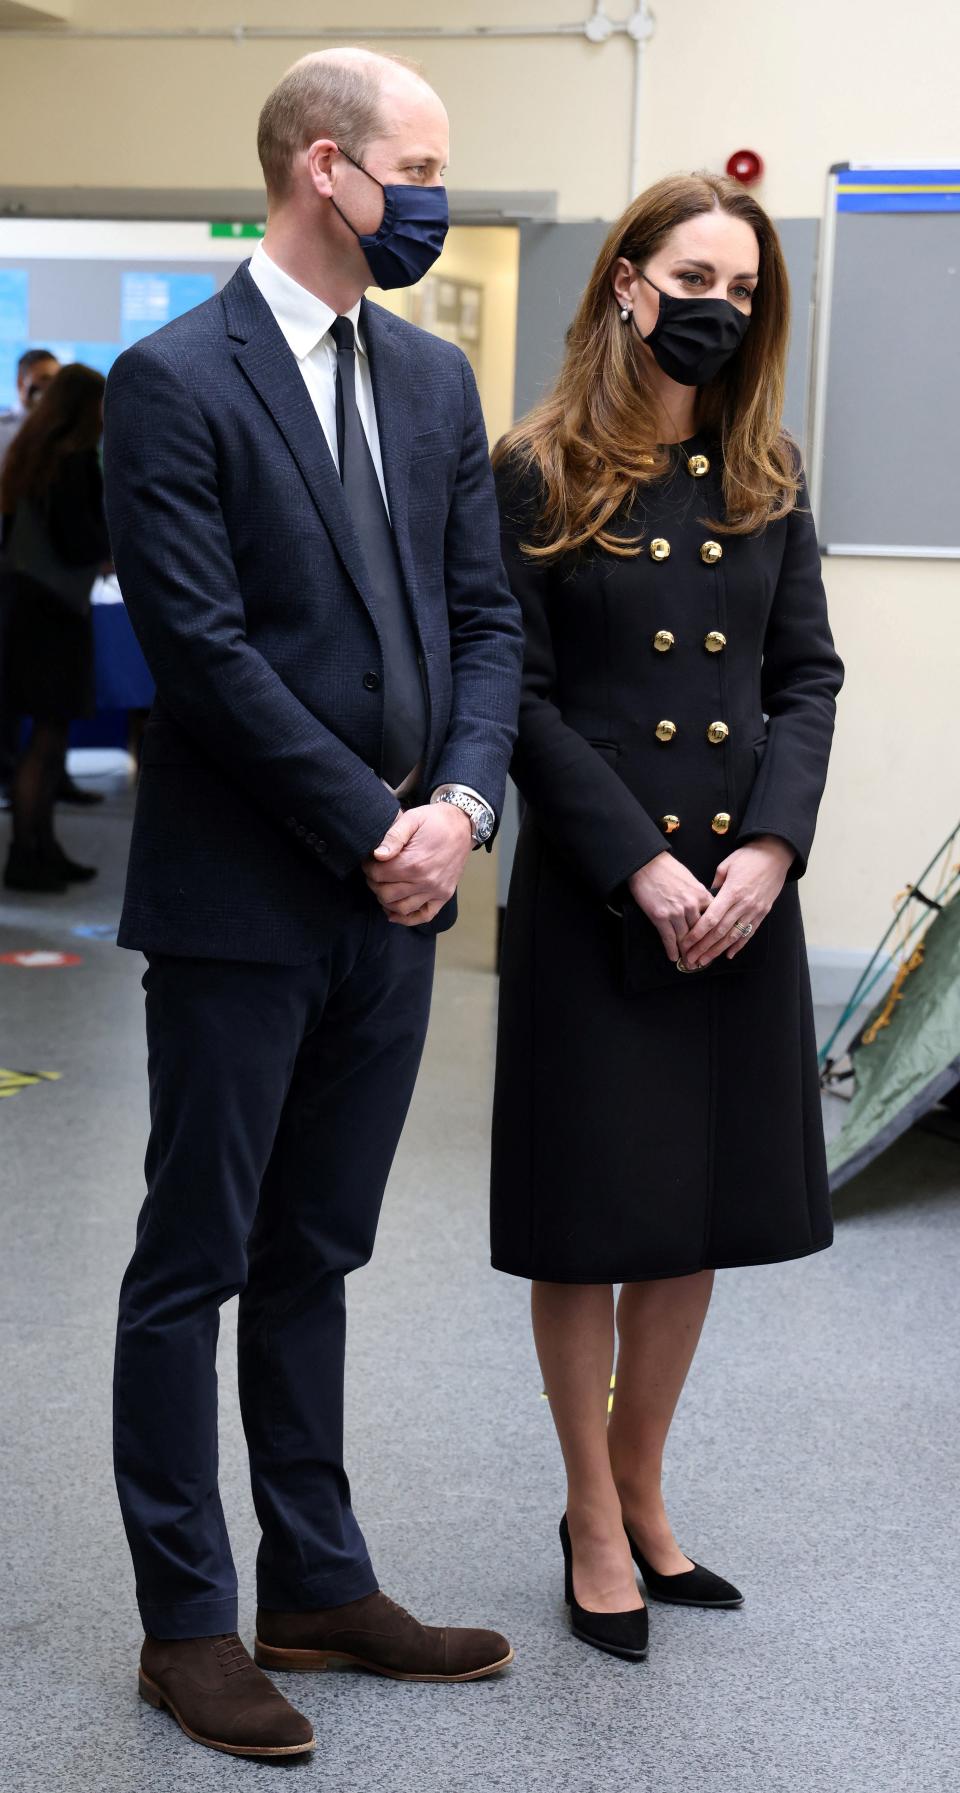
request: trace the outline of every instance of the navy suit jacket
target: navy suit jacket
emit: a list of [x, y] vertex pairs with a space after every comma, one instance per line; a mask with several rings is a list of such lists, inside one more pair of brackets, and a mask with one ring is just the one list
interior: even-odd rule
[[[157, 698], [147, 726], [119, 944], [148, 951], [299, 964], [315, 956], [319, 936], [362, 885], [361, 865], [386, 833], [399, 807], [379, 778], [384, 684], [391, 676], [379, 646], [377, 603], [337, 471], [294, 356], [244, 264], [220, 294], [125, 352], [109, 374], [105, 413], [105, 493], [112, 548], [124, 600], [156, 682]], [[500, 812], [516, 726], [522, 646], [519, 612], [501, 565], [497, 509], [480, 406], [471, 370], [460, 350], [363, 301], [361, 325], [370, 363], [391, 519], [423, 657], [430, 706], [423, 793], [448, 780], [470, 785]], [[449, 904], [432, 928], [451, 925], [456, 909]]]

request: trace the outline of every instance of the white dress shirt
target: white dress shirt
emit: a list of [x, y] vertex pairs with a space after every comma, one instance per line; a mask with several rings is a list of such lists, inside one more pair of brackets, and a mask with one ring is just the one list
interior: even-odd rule
[[[261, 242], [257, 244], [249, 264], [250, 274], [270, 309], [297, 361], [309, 395], [325, 435], [335, 466], [339, 466], [336, 419], [336, 388], [337, 350], [329, 331], [337, 314], [323, 301], [294, 280], [270, 259]], [[353, 322], [356, 339], [356, 399], [360, 417], [386, 506], [386, 493], [381, 452], [369, 363], [358, 323], [361, 300], [345, 315]]]

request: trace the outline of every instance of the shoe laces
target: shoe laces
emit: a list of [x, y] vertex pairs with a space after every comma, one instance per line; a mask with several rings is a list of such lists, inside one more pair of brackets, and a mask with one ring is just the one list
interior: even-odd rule
[[252, 1664], [249, 1655], [238, 1634], [233, 1632], [213, 1639], [215, 1653], [225, 1676], [237, 1674]]
[[408, 1625], [412, 1625], [421, 1630], [420, 1623], [410, 1612], [380, 1590], [380, 1599], [388, 1608]]

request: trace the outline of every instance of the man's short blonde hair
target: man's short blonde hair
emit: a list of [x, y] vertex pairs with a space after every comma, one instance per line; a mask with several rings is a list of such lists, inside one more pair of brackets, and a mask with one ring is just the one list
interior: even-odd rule
[[328, 137], [355, 159], [360, 161], [369, 142], [387, 133], [382, 106], [383, 77], [389, 64], [420, 74], [416, 64], [404, 58], [351, 49], [310, 53], [291, 67], [265, 101], [259, 118], [257, 148], [269, 197], [282, 198], [289, 191], [293, 161], [297, 153], [319, 138]]

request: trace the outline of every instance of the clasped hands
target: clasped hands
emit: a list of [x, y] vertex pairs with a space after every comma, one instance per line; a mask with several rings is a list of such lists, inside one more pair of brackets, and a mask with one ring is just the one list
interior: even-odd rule
[[[716, 869], [714, 895], [673, 854], [663, 851], [632, 875], [628, 884], [634, 900], [656, 927], [670, 961], [680, 960], [687, 971], [703, 968], [724, 953], [733, 960], [766, 917], [782, 889], [795, 852], [782, 838], [771, 835], [760, 837], [734, 850]], [[734, 927], [750, 924], [745, 934], [734, 934]]]
[[431, 921], [454, 894], [473, 845], [472, 823], [465, 812], [448, 803], [435, 803], [401, 811], [370, 859], [362, 866], [368, 885], [390, 921], [411, 928]]

